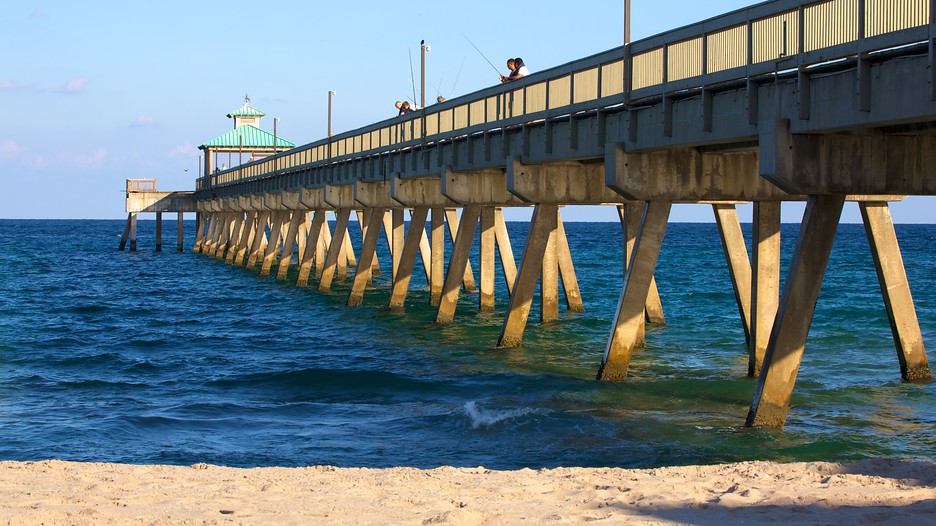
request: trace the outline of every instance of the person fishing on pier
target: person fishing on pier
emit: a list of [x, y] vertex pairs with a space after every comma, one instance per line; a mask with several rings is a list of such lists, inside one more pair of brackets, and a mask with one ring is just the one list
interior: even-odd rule
[[417, 105], [412, 105], [407, 101], [396, 101], [394, 105], [399, 111], [398, 116], [402, 116], [416, 111], [421, 108]]
[[501, 82], [504, 83], [516, 80], [531, 73], [525, 65], [522, 58], [516, 57], [518, 58], [508, 59], [507, 66], [511, 71], [509, 76], [500, 75]]

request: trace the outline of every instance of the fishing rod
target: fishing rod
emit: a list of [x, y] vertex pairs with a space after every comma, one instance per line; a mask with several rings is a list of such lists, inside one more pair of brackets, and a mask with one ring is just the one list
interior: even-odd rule
[[451, 93], [449, 99], [453, 95], [463, 67], [465, 61], [463, 57], [463, 60], [457, 73], [456, 76]]
[[416, 104], [416, 96], [415, 81], [413, 65], [411, 50], [408, 48], [409, 57], [411, 73], [411, 81], [413, 92], [413, 103]]
[[462, 35], [468, 42], [497, 73], [498, 75], [502, 75], [500, 71], [481, 51], [463, 32]]
[[439, 85], [434, 86], [436, 89], [437, 93], [437, 97], [441, 96], [441, 87], [443, 83], [444, 73], [444, 71], [440, 76], [440, 80], [438, 84]]

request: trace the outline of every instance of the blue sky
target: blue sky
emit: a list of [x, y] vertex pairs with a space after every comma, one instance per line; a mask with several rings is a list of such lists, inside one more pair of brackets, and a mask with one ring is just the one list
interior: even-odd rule
[[[165, 190], [192, 190], [197, 172], [198, 145], [230, 130], [233, 123], [224, 116], [240, 105], [245, 94], [267, 115], [261, 126], [272, 131], [272, 117], [279, 117], [278, 134], [300, 145], [325, 136], [327, 92], [334, 89], [333, 132], [344, 132], [394, 115], [393, 101], [413, 96], [408, 53], [412, 51], [418, 86], [419, 42], [422, 38], [433, 47], [427, 58], [427, 99], [469, 93], [497, 82], [495, 72], [462, 35], [467, 35], [496, 66], [511, 56], [522, 56], [533, 72], [621, 45], [623, 36], [623, 1], [603, 0], [563, 2], [485, 0], [407, 4], [372, 1], [336, 2], [282, 2], [204, 1], [120, 2], [89, 0], [83, 1], [9, 2], [0, 13], [0, 102], [5, 113], [0, 130], [0, 218], [124, 218], [122, 194], [126, 178], [156, 178]], [[721, 0], [717, 2], [632, 0], [632, 36], [635, 40], [756, 3], [742, 0]], [[913, 198], [892, 208], [896, 222], [933, 222], [931, 198]], [[612, 208], [569, 207], [566, 220], [616, 220]], [[672, 220], [712, 221], [711, 208], [699, 205], [677, 205]], [[784, 221], [798, 221], [802, 206], [785, 206]], [[857, 208], [849, 205], [843, 219], [858, 222]], [[520, 219], [529, 213], [517, 210], [510, 217]]]

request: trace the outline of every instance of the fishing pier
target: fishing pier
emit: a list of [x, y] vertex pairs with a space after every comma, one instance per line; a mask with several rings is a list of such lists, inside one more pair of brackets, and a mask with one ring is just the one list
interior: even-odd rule
[[[783, 426], [843, 204], [849, 199], [859, 204], [894, 339], [901, 376], [908, 381], [929, 380], [931, 374], [888, 203], [911, 195], [936, 195], [936, 14], [931, 0], [774, 0], [655, 36], [394, 118], [281, 151], [264, 152], [261, 158], [219, 170], [217, 153], [233, 145], [204, 145], [204, 175], [197, 180], [193, 201], [198, 213], [194, 251], [305, 286], [327, 291], [337, 278], [354, 280], [346, 305], [361, 306], [368, 284], [380, 269], [374, 253], [383, 230], [391, 254], [392, 292], [388, 308], [402, 308], [418, 260], [431, 287], [426, 301], [437, 307], [436, 323], [453, 323], [461, 289], [478, 292], [478, 309], [494, 308], [495, 256], [498, 252], [510, 297], [497, 346], [520, 346], [539, 282], [542, 322], [559, 318], [561, 283], [567, 310], [582, 310], [583, 304], [560, 213], [561, 205], [617, 206], [625, 241], [624, 278], [605, 349], [595, 349], [598, 380], [626, 381], [632, 351], [643, 344], [645, 323], [666, 323], [653, 275], [673, 203], [696, 203], [714, 210], [749, 351], [749, 374], [758, 379], [747, 425]], [[807, 203], [785, 282], [780, 284], [780, 209], [793, 200]], [[533, 207], [530, 230], [517, 262], [505, 225], [502, 208]], [[752, 202], [754, 227], [750, 255], [740, 228], [736, 204]], [[359, 253], [352, 251], [347, 226], [354, 213], [364, 234]], [[480, 229], [479, 261], [469, 262], [473, 241]], [[446, 232], [453, 242], [446, 262]]]

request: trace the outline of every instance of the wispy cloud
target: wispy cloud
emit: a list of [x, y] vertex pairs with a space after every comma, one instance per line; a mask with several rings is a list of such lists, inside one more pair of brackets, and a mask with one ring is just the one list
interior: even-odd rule
[[7, 139], [0, 141], [0, 158], [5, 159], [11, 159], [24, 153], [28, 149], [12, 140]]
[[79, 166], [102, 166], [106, 160], [107, 156], [107, 152], [105, 148], [99, 147], [88, 153], [75, 155], [72, 160], [72, 164]]
[[104, 147], [98, 147], [88, 152], [78, 153], [67, 151], [62, 151], [49, 155], [39, 154], [27, 157], [23, 155], [23, 164], [33, 169], [41, 170], [48, 169], [59, 170], [63, 168], [92, 168], [96, 169], [112, 167], [120, 164], [120, 160], [111, 158]]
[[70, 80], [56, 91], [63, 93], [79, 93], [84, 92], [87, 88], [88, 83], [87, 79], [80, 77]]
[[139, 115], [131, 122], [130, 127], [133, 128], [141, 128], [152, 127], [156, 125], [156, 122], [154, 118], [149, 116], [143, 115]]
[[172, 158], [185, 157], [191, 157], [195, 155], [198, 151], [190, 142], [186, 142], [176, 146], [168, 152], [168, 157]]
[[24, 84], [20, 84], [10, 80], [2, 79], [0, 82], [0, 91], [12, 91], [28, 89], [33, 86]]

